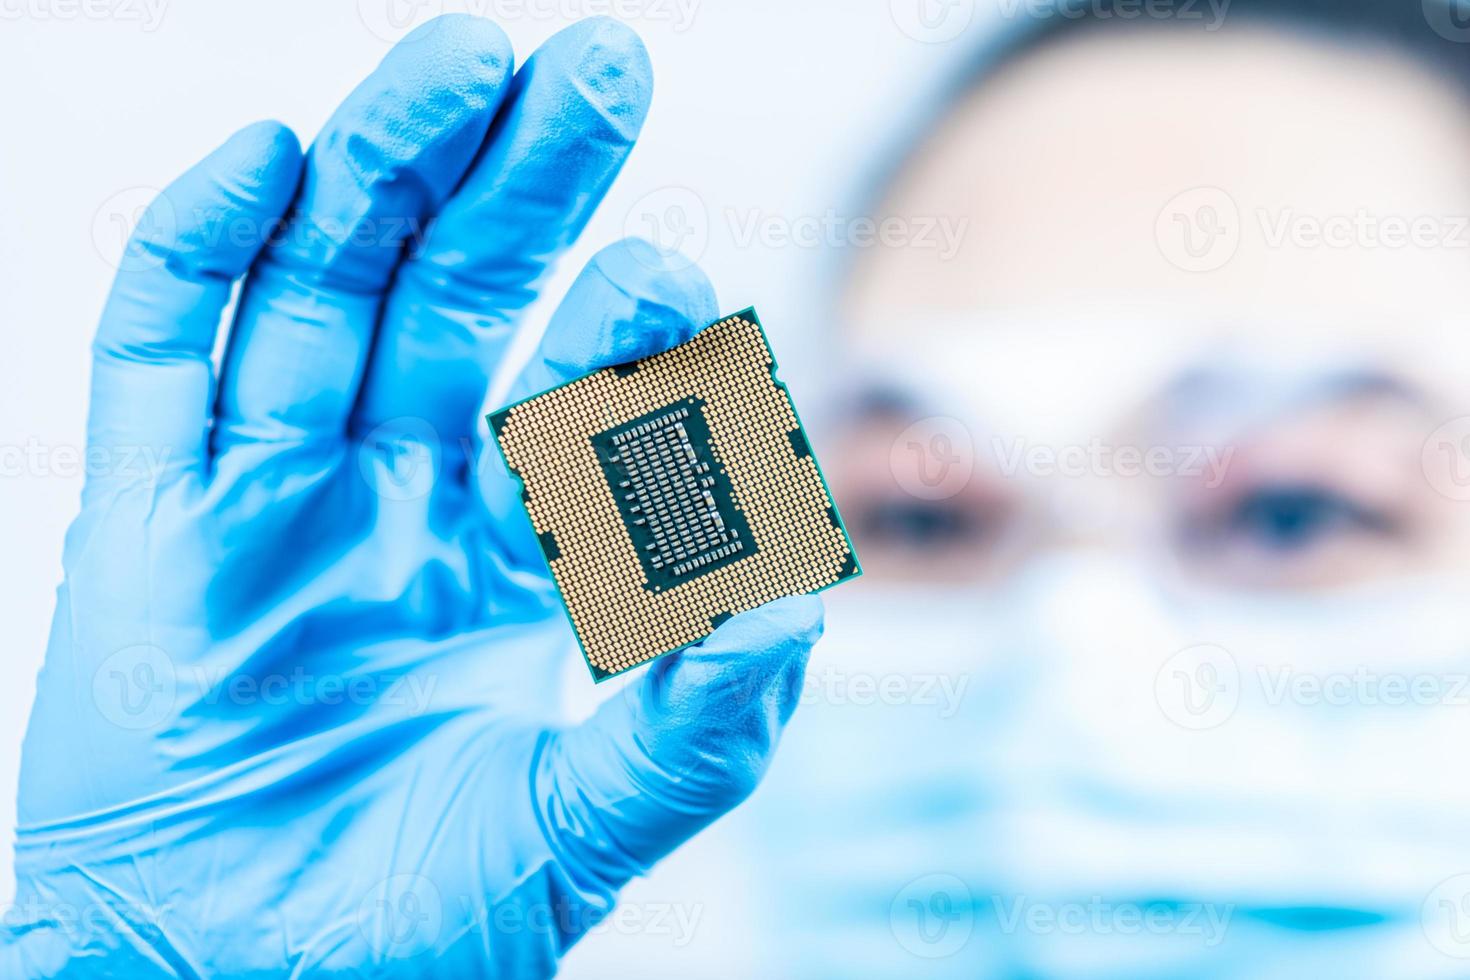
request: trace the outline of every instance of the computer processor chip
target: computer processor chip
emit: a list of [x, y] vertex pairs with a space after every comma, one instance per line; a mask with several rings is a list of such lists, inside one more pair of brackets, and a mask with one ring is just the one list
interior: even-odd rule
[[776, 379], [776, 364], [754, 309], [718, 320], [678, 348], [629, 364], [603, 369], [495, 412], [488, 418], [510, 471], [520, 480], [525, 505], [589, 666], [598, 681], [703, 639], [728, 617], [782, 596], [819, 591], [861, 573], [853, 549], [784, 385]]

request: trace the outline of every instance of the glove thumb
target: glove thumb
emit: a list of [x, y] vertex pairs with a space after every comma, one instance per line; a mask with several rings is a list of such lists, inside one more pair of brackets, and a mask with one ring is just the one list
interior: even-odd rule
[[750, 795], [761, 779], [800, 696], [809, 654], [823, 630], [823, 606], [816, 596], [787, 597], [729, 619], [701, 644], [656, 661], [642, 679], [605, 704], [584, 724], [552, 735], [546, 742], [535, 771], [535, 788], [551, 841], [570, 870], [616, 890]]

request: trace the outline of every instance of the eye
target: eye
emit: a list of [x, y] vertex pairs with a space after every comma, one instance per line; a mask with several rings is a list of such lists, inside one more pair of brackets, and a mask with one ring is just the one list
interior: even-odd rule
[[962, 484], [936, 496], [923, 491], [935, 489], [925, 482], [920, 489], [901, 480], [893, 459], [900, 439], [916, 420], [911, 410], [860, 413], [834, 435], [827, 474], [829, 486], [862, 561], [868, 582], [944, 583], [977, 582], [994, 578], [1012, 566], [1030, 542], [1036, 519], [1015, 484], [978, 465]]
[[928, 501], [885, 490], [866, 499], [854, 499], [844, 510], [855, 544], [863, 559], [865, 570], [874, 580], [947, 583], [984, 580], [998, 574], [1013, 560], [1018, 547], [1017, 516], [1010, 502], [973, 492], [942, 501]]
[[1201, 578], [1240, 586], [1268, 588], [1311, 588], [1345, 584], [1413, 567], [1417, 548], [1411, 511], [1406, 511], [1393, 496], [1381, 500], [1320, 480], [1251, 481], [1200, 499], [1176, 516], [1177, 544], [1189, 570]]
[[1241, 544], [1275, 552], [1293, 552], [1307, 550], [1326, 541], [1335, 535], [1365, 532], [1380, 534], [1392, 533], [1394, 529], [1391, 518], [1324, 487], [1308, 485], [1259, 486], [1242, 494], [1222, 516], [1216, 534], [1232, 536]]
[[[1331, 398], [1239, 427], [1229, 443], [1212, 442], [1224, 463], [1213, 473], [1160, 484], [1169, 514], [1166, 525], [1181, 572], [1202, 582], [1248, 589], [1319, 590], [1420, 573], [1455, 560], [1455, 546], [1446, 544], [1447, 514], [1424, 471], [1425, 427], [1432, 421], [1419, 398], [1401, 386], [1372, 387], [1355, 378], [1333, 380]], [[1194, 436], [1175, 434], [1175, 439], [1188, 445]]]

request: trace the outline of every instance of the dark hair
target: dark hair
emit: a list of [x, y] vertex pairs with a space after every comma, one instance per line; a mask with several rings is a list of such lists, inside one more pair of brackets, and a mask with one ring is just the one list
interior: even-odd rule
[[[1050, 0], [1034, 6], [1042, 11], [1039, 16], [1029, 16], [997, 34], [997, 43], [978, 51], [965, 80], [971, 84], [1031, 50], [1083, 31], [1128, 29], [1146, 24], [1186, 31], [1225, 34], [1266, 24], [1338, 41], [1389, 43], [1427, 60], [1464, 82], [1470, 79], [1470, 0], [1215, 0], [1221, 7], [1218, 23], [1208, 15], [1210, 0]], [[1139, 13], [1155, 6], [1162, 12], [1151, 16]]]
[[[900, 128], [887, 134], [861, 183], [862, 197], [871, 206], [874, 194], [883, 195], [907, 163], [965, 95], [1013, 63], [1046, 46], [1089, 32], [1147, 29], [1165, 29], [1221, 36], [1266, 26], [1337, 43], [1388, 45], [1403, 50], [1459, 84], [1470, 96], [1470, 0], [1010, 0], [1017, 14], [993, 27], [970, 26], [981, 38], [964, 56], [951, 63], [921, 102], [922, 109], [904, 115]], [[1174, 16], [1139, 15], [1151, 7]], [[852, 258], [845, 254], [838, 267], [844, 270]], [[1212, 19], [1212, 2], [1222, 15]]]

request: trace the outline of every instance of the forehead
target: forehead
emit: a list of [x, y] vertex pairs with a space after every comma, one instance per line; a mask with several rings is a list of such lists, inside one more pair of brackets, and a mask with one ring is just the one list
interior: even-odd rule
[[1075, 318], [936, 318], [903, 331], [907, 341], [880, 352], [866, 343], [862, 376], [883, 387], [896, 387], [913, 413], [955, 417], [983, 431], [1060, 443], [1085, 442], [1089, 437], [1118, 435], [1138, 424], [1167, 426], [1154, 434], [1233, 436], [1238, 431], [1314, 408], [1390, 402], [1409, 407], [1429, 419], [1470, 412], [1470, 345], [1462, 339], [1429, 350], [1404, 340], [1396, 350], [1389, 345], [1356, 345], [1327, 330], [1297, 329], [1286, 323], [1272, 335], [1265, 329], [1240, 336], [1227, 325], [1207, 330], [1198, 323], [1134, 316], [1117, 319], [1080, 311]]
[[[962, 324], [1045, 321], [1092, 340], [1094, 369], [1127, 378], [1143, 372], [1123, 369], [1145, 345], [1186, 356], [1193, 348], [1226, 340], [1267, 351], [1341, 345], [1377, 350], [1434, 372], [1446, 359], [1431, 356], [1457, 330], [1470, 243], [1470, 115], [1454, 85], [1397, 48], [1353, 47], [1256, 28], [1206, 34], [1137, 28], [1084, 32], [1028, 55], [967, 95], [914, 154], [878, 205], [881, 214], [916, 221], [947, 220], [962, 232], [952, 250], [883, 243], [859, 255], [842, 306], [850, 338], [880, 359], [901, 348], [919, 357], [932, 323], [951, 335]], [[1047, 362], [1051, 334], [1009, 331], [965, 339], [974, 357], [1010, 356], [1009, 378]], [[948, 356], [943, 369], [971, 373], [984, 367]], [[944, 347], [936, 331], [927, 346]]]

